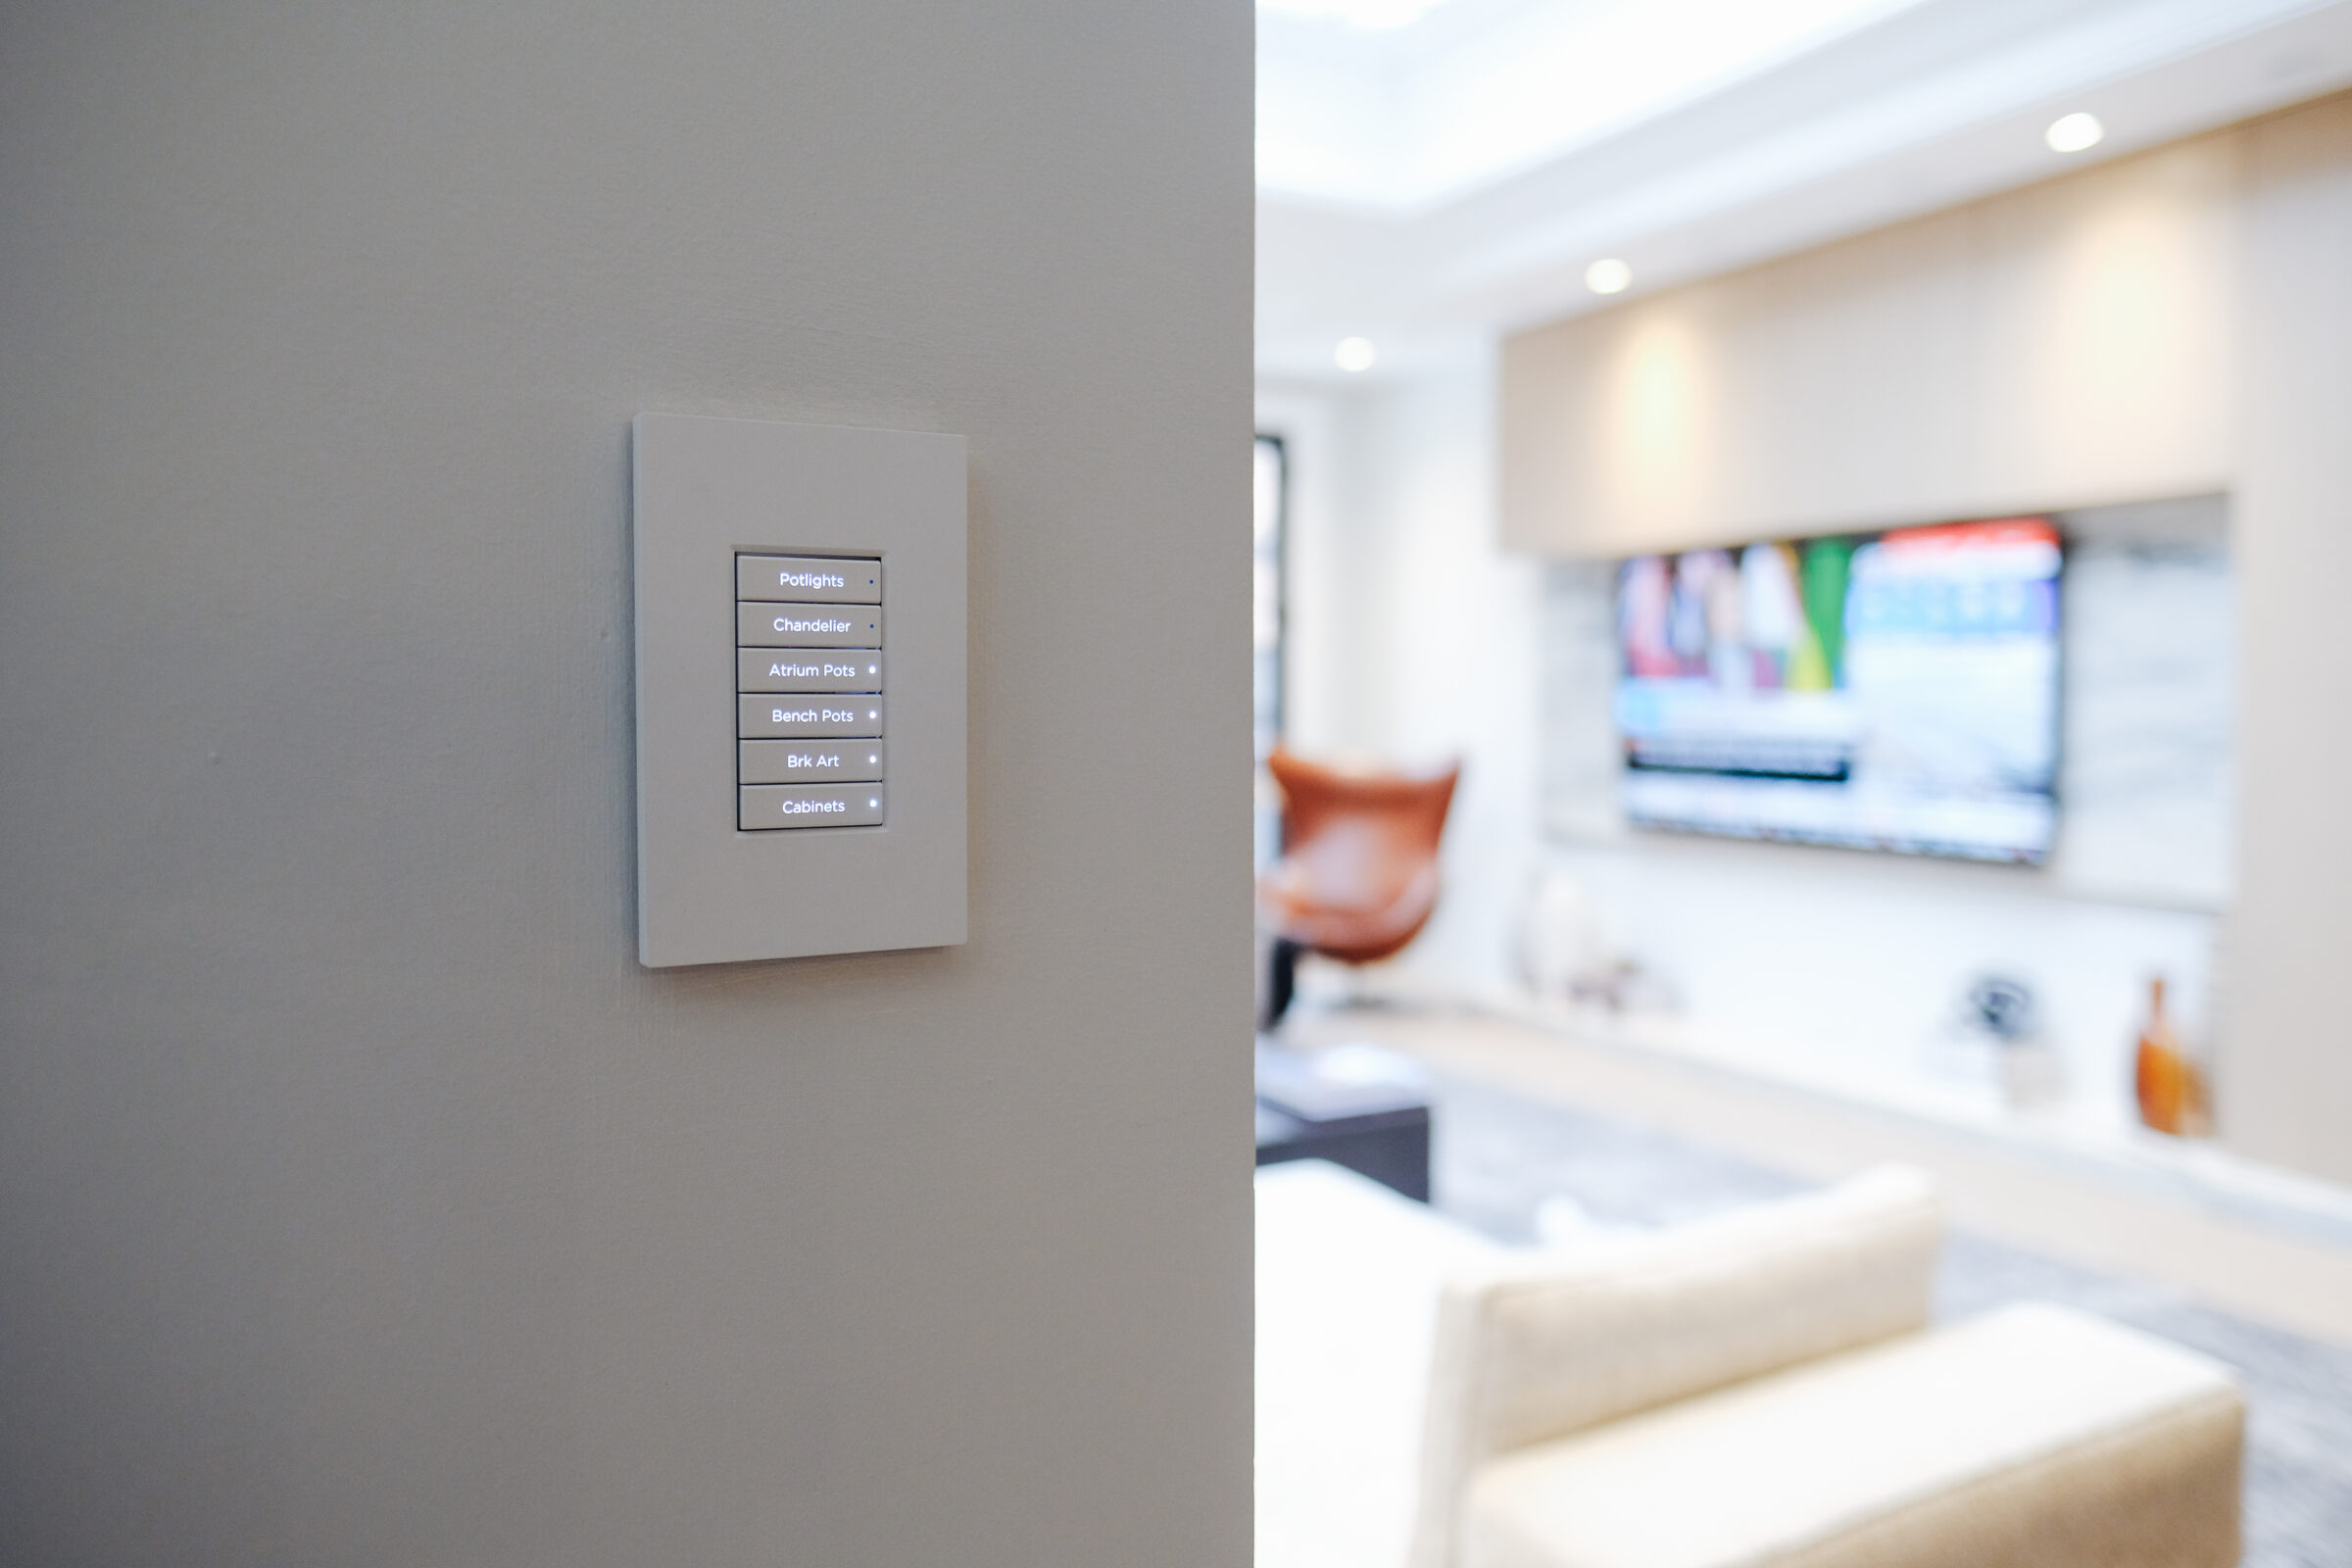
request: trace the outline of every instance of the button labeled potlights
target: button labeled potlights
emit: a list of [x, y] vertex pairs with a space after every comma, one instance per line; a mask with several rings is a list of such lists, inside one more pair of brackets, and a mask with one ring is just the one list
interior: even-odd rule
[[845, 740], [802, 741], [739, 740], [739, 780], [746, 785], [850, 781], [872, 782], [884, 778], [885, 745], [879, 739], [853, 739]]
[[738, 602], [737, 645], [741, 647], [814, 648], [858, 646], [879, 648], [883, 641], [883, 617], [880, 606], [853, 605], [815, 605]]
[[740, 601], [821, 602], [880, 604], [882, 598], [881, 563], [877, 560], [737, 555], [736, 598]]

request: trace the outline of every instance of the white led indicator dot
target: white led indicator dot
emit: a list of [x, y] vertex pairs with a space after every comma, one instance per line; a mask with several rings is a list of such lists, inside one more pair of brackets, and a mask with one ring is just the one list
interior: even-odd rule
[[879, 805], [878, 798], [869, 799], [869, 808], [878, 808]]

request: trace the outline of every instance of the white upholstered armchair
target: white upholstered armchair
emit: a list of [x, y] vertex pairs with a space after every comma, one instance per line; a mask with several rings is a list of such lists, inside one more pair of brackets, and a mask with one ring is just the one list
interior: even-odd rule
[[[2202, 1356], [2057, 1306], [2016, 1307], [1945, 1328], [1927, 1321], [1942, 1220], [1934, 1187], [1921, 1173], [1889, 1166], [1829, 1190], [1665, 1231], [1532, 1252], [1448, 1241], [1444, 1220], [1333, 1171], [1261, 1179], [1261, 1292], [1292, 1297], [1261, 1316], [1260, 1568], [1971, 1568], [1990, 1564], [2089, 1568], [2227, 1568], [2237, 1561], [2242, 1402], [2229, 1375]], [[1389, 1333], [1333, 1360], [1327, 1334], [1319, 1394], [1271, 1366], [1312, 1322], [1349, 1312], [1348, 1294]], [[1325, 1261], [1312, 1277], [1280, 1258], [1283, 1237], [1335, 1232], [1382, 1254], [1366, 1274]], [[1344, 1477], [1309, 1450], [1331, 1441], [1358, 1455]], [[1369, 1442], [1363, 1424], [1416, 1415], [1412, 1433]], [[1367, 1286], [1427, 1299], [1364, 1301]], [[1424, 1391], [1409, 1413], [1399, 1391], [1408, 1379]], [[1318, 1535], [1315, 1486], [1330, 1492]], [[1268, 1398], [1315, 1408], [1269, 1411]]]

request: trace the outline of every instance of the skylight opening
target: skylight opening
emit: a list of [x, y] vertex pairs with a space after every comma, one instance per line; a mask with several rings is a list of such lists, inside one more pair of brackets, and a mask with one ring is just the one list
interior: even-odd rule
[[1442, 201], [1676, 110], [1914, 7], [1928, 0], [1258, 0], [1258, 172], [1262, 188], [1314, 199], [1404, 210]]
[[1389, 30], [1408, 25], [1441, 4], [1445, 0], [1256, 0], [1259, 9], [1303, 17], [1336, 19], [1366, 29]]

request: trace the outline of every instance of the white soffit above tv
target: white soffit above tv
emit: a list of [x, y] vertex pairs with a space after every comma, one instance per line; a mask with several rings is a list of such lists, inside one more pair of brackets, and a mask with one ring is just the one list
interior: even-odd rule
[[[1636, 293], [1725, 270], [2172, 140], [2352, 84], [2352, 0], [1261, 0], [1258, 13], [1258, 336], [1261, 372], [1329, 376], [1338, 338], [1371, 336], [1387, 372], [1464, 341], [1601, 305], [1582, 281], [1591, 261], [1611, 256], [1631, 264]], [[2089, 151], [2055, 154], [2043, 139], [2051, 121], [2076, 110], [2097, 115], [2107, 136]]]

